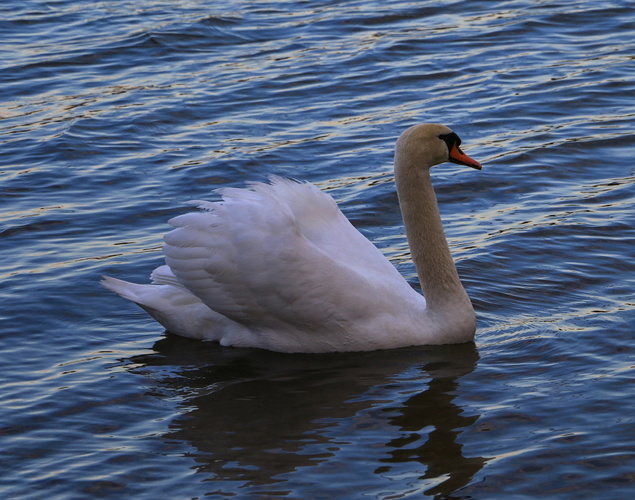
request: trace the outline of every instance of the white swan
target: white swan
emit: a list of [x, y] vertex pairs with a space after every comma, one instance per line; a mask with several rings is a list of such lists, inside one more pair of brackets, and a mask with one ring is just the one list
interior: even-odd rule
[[108, 277], [102, 279], [103, 286], [138, 304], [169, 331], [185, 337], [217, 341], [224, 345], [261, 348], [284, 352], [324, 352], [376, 350], [415, 345], [459, 343], [473, 340], [476, 324], [474, 309], [459, 279], [443, 230], [429, 168], [446, 160], [481, 170], [481, 165], [461, 151], [459, 137], [444, 125], [422, 124], [407, 129], [396, 142], [395, 179], [409, 246], [426, 299], [414, 291], [381, 252], [350, 224], [331, 197], [313, 185], [274, 177], [269, 184], [253, 183], [246, 189], [222, 189], [223, 202], [193, 202], [203, 210], [178, 216], [168, 222], [176, 228], [165, 236], [166, 264], [153, 271], [151, 285], [139, 285]]

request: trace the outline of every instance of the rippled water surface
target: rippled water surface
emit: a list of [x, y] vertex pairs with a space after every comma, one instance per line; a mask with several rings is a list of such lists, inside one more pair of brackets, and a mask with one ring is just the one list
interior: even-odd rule
[[[628, 499], [635, 490], [635, 96], [635, 5], [628, 1], [292, 1], [8, 1], [0, 3], [0, 185], [0, 341], [0, 494], [4, 498], [297, 498]], [[333, 195], [351, 221], [384, 251], [411, 283], [417, 284], [401, 224], [391, 173], [394, 140], [404, 128], [420, 121], [445, 122], [461, 135], [466, 151], [485, 165], [481, 172], [446, 164], [435, 169], [434, 180], [452, 250], [480, 320], [475, 344], [354, 354], [290, 355], [222, 347], [168, 336], [143, 311], [98, 287], [101, 273], [143, 282], [161, 260], [160, 241], [170, 217], [183, 212], [186, 200], [216, 197], [212, 190], [276, 174], [310, 180]]]

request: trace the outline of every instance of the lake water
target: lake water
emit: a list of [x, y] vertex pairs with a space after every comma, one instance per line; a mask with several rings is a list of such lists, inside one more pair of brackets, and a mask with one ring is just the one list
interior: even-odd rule
[[[630, 499], [635, 491], [635, 6], [629, 0], [375, 1], [6, 0], [0, 4], [0, 206], [0, 497], [13, 499], [156, 498], [241, 498]], [[479, 318], [475, 344], [328, 355], [289, 355], [220, 346], [172, 337], [142, 311], [98, 286], [102, 273], [143, 283], [163, 258], [160, 249], [168, 218], [184, 211], [187, 199], [215, 198], [214, 190], [277, 174], [308, 180], [331, 193], [354, 224], [384, 251], [411, 283], [416, 284], [392, 182], [392, 155], [395, 139], [404, 128], [423, 120], [449, 124], [462, 138], [466, 152], [484, 164], [483, 172], [448, 164], [435, 168], [434, 181], [452, 251]]]

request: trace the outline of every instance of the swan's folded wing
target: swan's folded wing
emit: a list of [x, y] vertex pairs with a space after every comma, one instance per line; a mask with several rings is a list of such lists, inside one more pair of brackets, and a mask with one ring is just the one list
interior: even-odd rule
[[177, 228], [165, 236], [166, 261], [180, 282], [212, 309], [242, 324], [274, 329], [290, 327], [303, 330], [338, 328], [382, 312], [399, 313], [386, 308], [407, 308], [420, 299], [383, 255], [355, 229], [341, 213], [332, 198], [311, 185], [275, 179], [273, 185], [255, 184], [249, 190], [223, 190], [224, 202], [200, 204], [203, 211], [182, 215], [169, 222]]

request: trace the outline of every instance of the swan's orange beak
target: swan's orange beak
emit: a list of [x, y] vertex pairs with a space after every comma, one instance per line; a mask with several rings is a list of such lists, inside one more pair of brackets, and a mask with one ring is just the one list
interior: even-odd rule
[[482, 170], [482, 165], [478, 162], [467, 155], [462, 151], [456, 142], [452, 146], [452, 147], [449, 153], [449, 161], [454, 163], [468, 166], [478, 170]]

